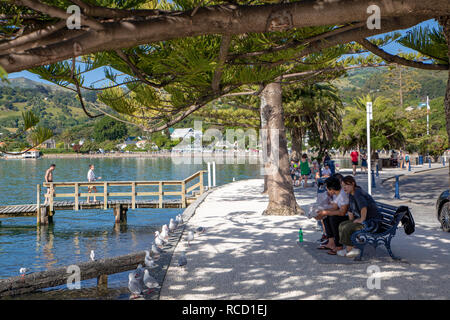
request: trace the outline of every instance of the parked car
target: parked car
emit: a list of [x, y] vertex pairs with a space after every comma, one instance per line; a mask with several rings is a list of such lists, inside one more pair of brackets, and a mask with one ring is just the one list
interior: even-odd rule
[[436, 203], [436, 209], [438, 221], [440, 222], [443, 230], [447, 232], [450, 232], [450, 194], [449, 190], [445, 190], [447, 191], [442, 192], [438, 199]]

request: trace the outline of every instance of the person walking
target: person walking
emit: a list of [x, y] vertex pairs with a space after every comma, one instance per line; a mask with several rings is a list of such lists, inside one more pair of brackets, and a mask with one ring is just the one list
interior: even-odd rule
[[[51, 164], [49, 168], [49, 169], [46, 170], [45, 176], [44, 178], [46, 183], [50, 183], [53, 182], [53, 171], [54, 171], [56, 166], [55, 164]], [[46, 206], [49, 202], [50, 195], [53, 194], [53, 189], [52, 187], [48, 187], [47, 190], [47, 194], [46, 192], [44, 206]]]
[[362, 153], [360, 157], [361, 157], [361, 174], [364, 170], [364, 173], [366, 173], [368, 168], [367, 160], [367, 156], [366, 153]]
[[356, 174], [356, 168], [358, 164], [358, 159], [359, 155], [358, 151], [354, 150], [353, 150], [350, 155], [352, 163], [353, 171], [353, 176], [357, 175]]
[[306, 153], [302, 155], [302, 158], [300, 164], [300, 182], [301, 184], [304, 179], [304, 182], [303, 187], [306, 188], [307, 186], [307, 180], [310, 173], [311, 172], [310, 169], [307, 157], [307, 155]]
[[[94, 182], [97, 180], [101, 179], [101, 177], [96, 177], [94, 170], [95, 168], [93, 164], [89, 165], [89, 170], [87, 176], [88, 182]], [[88, 189], [88, 193], [94, 192], [93, 199], [94, 197], [94, 203], [96, 202], [96, 198], [95, 194], [97, 191], [96, 187], [94, 186], [89, 186]], [[89, 198], [90, 198], [88, 194], [87, 201], [87, 203], [90, 203]]]

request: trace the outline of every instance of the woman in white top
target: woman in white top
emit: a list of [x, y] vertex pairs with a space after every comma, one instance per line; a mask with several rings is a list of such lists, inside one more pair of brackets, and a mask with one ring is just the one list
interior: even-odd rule
[[[94, 165], [90, 164], [89, 167], [90, 171], [89, 169], [87, 176], [88, 182], [95, 182], [97, 179], [101, 179], [101, 177], [96, 177], [95, 173], [94, 172]], [[94, 186], [90, 187], [88, 187], [88, 193], [92, 193], [90, 192], [94, 191], [94, 202], [96, 202], [96, 198], [95, 194], [97, 191], [96, 187]], [[87, 198], [87, 203], [90, 203], [89, 199], [89, 195]]]
[[334, 197], [332, 201], [333, 207], [330, 209], [320, 210], [315, 218], [318, 220], [323, 220], [328, 239], [328, 243], [319, 247], [318, 249], [325, 250], [329, 250], [327, 254], [336, 255], [337, 251], [342, 250], [343, 247], [339, 240], [339, 224], [344, 221], [348, 220], [347, 212], [349, 207], [349, 197], [342, 188], [340, 180], [336, 177], [332, 176], [325, 181], [327, 192]]

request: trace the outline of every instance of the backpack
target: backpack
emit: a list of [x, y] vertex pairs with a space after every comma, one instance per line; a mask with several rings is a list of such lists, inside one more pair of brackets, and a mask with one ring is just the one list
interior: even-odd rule
[[409, 161], [409, 157], [407, 154], [405, 157], [405, 161], [408, 162]]
[[397, 210], [397, 212], [396, 213], [404, 211], [406, 211], [404, 215], [401, 220], [402, 225], [406, 234], [409, 235], [415, 232], [415, 223], [412, 215], [408, 207], [406, 206], [400, 206]]

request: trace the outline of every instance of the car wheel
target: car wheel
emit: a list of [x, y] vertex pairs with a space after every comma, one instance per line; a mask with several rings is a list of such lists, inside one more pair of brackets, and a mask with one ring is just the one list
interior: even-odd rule
[[446, 202], [442, 207], [440, 212], [439, 219], [439, 220], [444, 231], [449, 232], [450, 232], [450, 202]]

